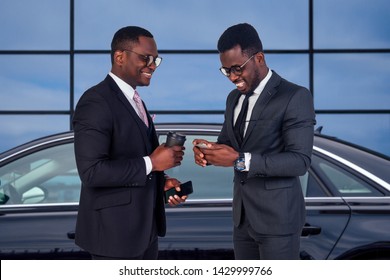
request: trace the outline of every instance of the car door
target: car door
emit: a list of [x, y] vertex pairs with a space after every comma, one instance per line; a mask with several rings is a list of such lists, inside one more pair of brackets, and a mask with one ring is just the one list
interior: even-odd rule
[[[334, 198], [342, 199], [344, 204], [350, 209], [347, 223], [328, 256], [328, 259], [389, 259], [390, 255], [390, 199], [388, 190], [372, 180], [373, 175], [365, 171], [364, 166], [354, 169], [341, 162], [325, 157], [318, 157], [321, 159], [314, 163], [313, 167], [328, 187]], [[338, 219], [343, 212], [337, 212], [333, 221], [328, 223], [327, 227], [337, 232], [335, 226], [341, 226], [342, 223], [338, 224]]]
[[[333, 185], [332, 180], [336, 180], [340, 179], [340, 174], [337, 178], [335, 171], [338, 167], [329, 161], [329, 159], [314, 152], [312, 158], [312, 162], [310, 170], [305, 176], [301, 177], [301, 181], [306, 203], [306, 223], [303, 229], [301, 237], [301, 250], [300, 254], [302, 259], [328, 259], [331, 253], [348, 224], [350, 218], [351, 212], [349, 205], [338, 194]], [[333, 179], [328, 177], [333, 175]]]
[[41, 144], [36, 148], [19, 153], [16, 159], [0, 167], [0, 229], [0, 258], [5, 259], [67, 259], [71, 258], [80, 259], [89, 256], [74, 244], [74, 235], [80, 188], [80, 182], [75, 164], [72, 139], [66, 142], [52, 143], [48, 146]]

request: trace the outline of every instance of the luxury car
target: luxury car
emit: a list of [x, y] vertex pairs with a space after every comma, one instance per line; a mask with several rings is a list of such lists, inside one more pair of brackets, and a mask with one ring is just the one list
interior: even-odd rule
[[[311, 168], [304, 176], [300, 177], [306, 203], [307, 217], [301, 236], [301, 250], [300, 255], [302, 259], [390, 259], [390, 161], [388, 157], [317, 132], [315, 135]], [[0, 259], [86, 259], [90, 256], [74, 244], [76, 220], [81, 183], [76, 168], [73, 149], [73, 132], [67, 132], [35, 140], [0, 154]], [[177, 207], [167, 207], [167, 235], [159, 241], [159, 259], [233, 259], [232, 230], [232, 200], [233, 172], [232, 168], [209, 166], [203, 168], [193, 163], [192, 140], [196, 138], [204, 138], [214, 142], [222, 126], [207, 124], [161, 124], [157, 126], [161, 144], [170, 130], [186, 134], [186, 153], [181, 166], [170, 169], [167, 174], [184, 182], [191, 180], [195, 191], [185, 203]]]

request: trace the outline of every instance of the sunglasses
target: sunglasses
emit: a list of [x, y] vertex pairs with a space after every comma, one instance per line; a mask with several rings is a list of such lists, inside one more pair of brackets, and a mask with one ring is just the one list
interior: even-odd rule
[[149, 67], [153, 62], [157, 67], [161, 64], [162, 58], [158, 56], [156, 57], [151, 56], [153, 55], [143, 55], [131, 50], [125, 49], [122, 50], [122, 51], [135, 53], [136, 54], [145, 61], [146, 67]]

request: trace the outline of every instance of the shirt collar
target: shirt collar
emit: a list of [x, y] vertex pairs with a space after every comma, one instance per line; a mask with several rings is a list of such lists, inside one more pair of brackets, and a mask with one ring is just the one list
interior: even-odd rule
[[270, 79], [272, 75], [272, 73], [271, 69], [268, 69], [268, 72], [266, 76], [260, 83], [256, 89], [254, 91], [254, 95], [260, 95], [263, 90], [265, 87], [267, 83]]
[[128, 84], [120, 78], [111, 72], [109, 72], [109, 74], [113, 79], [116, 83], [123, 93], [131, 99], [133, 99], [135, 89], [134, 89]]

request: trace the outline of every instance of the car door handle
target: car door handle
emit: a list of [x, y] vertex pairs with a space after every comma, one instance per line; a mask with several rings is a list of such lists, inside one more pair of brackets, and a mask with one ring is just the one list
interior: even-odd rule
[[303, 228], [301, 235], [302, 236], [317, 235], [321, 233], [321, 227], [313, 226], [312, 226], [309, 224], [305, 224], [305, 226]]
[[71, 231], [67, 233], [67, 235], [68, 239], [75, 239], [75, 231]]

